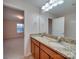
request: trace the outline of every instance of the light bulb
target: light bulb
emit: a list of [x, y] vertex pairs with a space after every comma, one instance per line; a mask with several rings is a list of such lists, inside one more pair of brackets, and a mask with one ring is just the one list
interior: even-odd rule
[[50, 0], [49, 3], [50, 4], [54, 3], [56, 0]]
[[57, 3], [59, 4], [63, 4], [65, 2], [62, 0]]
[[46, 9], [49, 5], [47, 2], [45, 5]]
[[54, 7], [58, 5], [58, 3], [54, 3], [53, 5], [52, 3], [52, 7]]
[[40, 9], [45, 9], [45, 6], [44, 6]]

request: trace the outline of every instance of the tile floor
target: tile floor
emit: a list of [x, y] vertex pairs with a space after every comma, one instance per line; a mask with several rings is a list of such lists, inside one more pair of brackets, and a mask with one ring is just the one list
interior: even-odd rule
[[23, 38], [19, 38], [15, 39], [5, 39], [3, 43], [4, 43], [4, 48], [3, 46], [4, 52], [4, 57], [2, 58], [7, 59], [23, 59], [24, 55], [23, 57], [24, 53], [24, 42]]
[[27, 56], [29, 57], [25, 57], [24, 59], [35, 59], [31, 56]]

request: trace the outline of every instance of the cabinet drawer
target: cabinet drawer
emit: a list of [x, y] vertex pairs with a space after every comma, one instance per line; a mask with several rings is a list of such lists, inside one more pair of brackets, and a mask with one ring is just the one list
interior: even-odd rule
[[32, 39], [32, 42], [36, 44], [38, 46], [39, 46], [39, 42], [34, 39]]
[[67, 59], [65, 58], [52, 50], [45, 46], [46, 45], [40, 44], [40, 48], [48, 54], [54, 59]]

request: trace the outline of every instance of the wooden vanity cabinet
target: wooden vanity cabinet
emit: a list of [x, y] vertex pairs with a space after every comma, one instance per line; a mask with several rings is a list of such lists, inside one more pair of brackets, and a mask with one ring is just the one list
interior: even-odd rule
[[48, 47], [43, 44], [32, 38], [31, 39], [31, 48], [32, 54], [34, 57], [34, 59], [70, 59], [68, 58], [63, 56], [57, 53]]
[[39, 59], [39, 48], [36, 44], [35, 47], [35, 59]]
[[41, 49], [40, 52], [40, 59], [49, 59], [49, 55], [47, 54]]
[[49, 59], [53, 59], [51, 56]]
[[31, 42], [31, 50], [33, 57], [35, 52], [35, 50], [34, 52], [35, 48], [34, 44], [35, 43]]
[[32, 54], [35, 59], [39, 59], [39, 42], [38, 42], [35, 40], [31, 38], [31, 50]]
[[65, 58], [54, 51], [42, 44], [40, 44], [40, 48], [46, 52], [52, 59], [65, 59]]

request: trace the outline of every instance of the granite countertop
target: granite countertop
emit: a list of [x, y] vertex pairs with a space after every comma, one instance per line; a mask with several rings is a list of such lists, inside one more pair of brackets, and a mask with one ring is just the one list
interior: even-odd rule
[[76, 59], [76, 45], [68, 43], [61, 41], [63, 42], [59, 42], [55, 39], [47, 37], [43, 36], [45, 37], [35, 36], [30, 36], [33, 38], [47, 46], [50, 47], [50, 48], [55, 50], [68, 57], [71, 59]]

